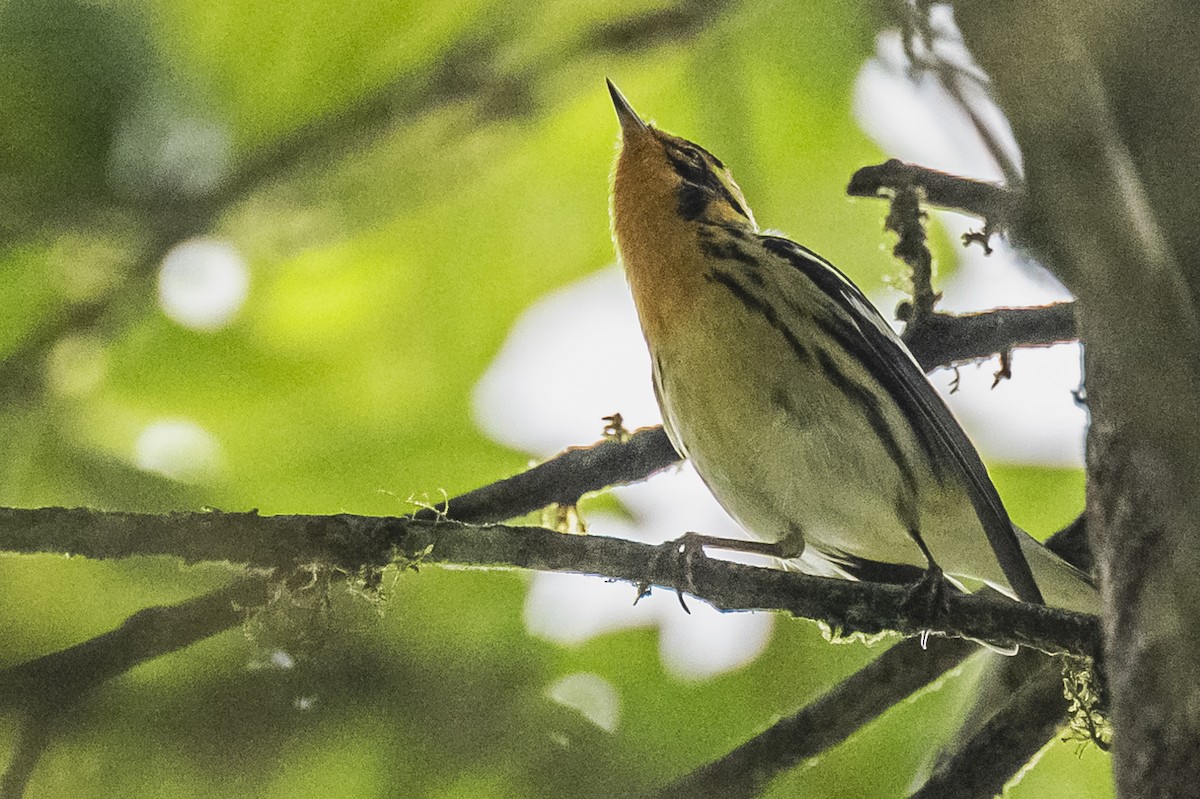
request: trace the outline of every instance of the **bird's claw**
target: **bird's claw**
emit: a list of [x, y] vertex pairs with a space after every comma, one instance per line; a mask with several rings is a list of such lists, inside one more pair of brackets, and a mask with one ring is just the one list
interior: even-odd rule
[[[658, 572], [660, 561], [665, 555], [670, 555], [671, 563], [668, 574], [672, 581], [677, 583], [675, 591], [680, 604], [684, 611], [690, 614], [690, 610], [684, 598], [684, 590], [695, 594], [694, 563], [697, 556], [704, 557], [704, 537], [694, 532], [687, 532], [678, 538], [659, 545], [650, 561], [648, 571], [651, 576]], [[647, 578], [638, 584], [638, 594], [635, 603], [651, 593], [652, 579]]]
[[[933, 626], [948, 609], [949, 586], [940, 567], [932, 563], [921, 577], [909, 587], [908, 594], [903, 603], [905, 610], [911, 613], [919, 623]], [[922, 647], [926, 643], [929, 633], [926, 629], [921, 636]]]

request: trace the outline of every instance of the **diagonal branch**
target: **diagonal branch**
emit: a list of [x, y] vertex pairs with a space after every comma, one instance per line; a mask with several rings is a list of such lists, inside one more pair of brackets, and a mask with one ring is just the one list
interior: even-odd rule
[[926, 782], [912, 795], [911, 799], [962, 799], [966, 797], [990, 797], [998, 795], [1018, 771], [1038, 753], [1063, 725], [1068, 708], [1063, 693], [1062, 663], [1055, 659], [1048, 659], [1021, 687], [1006, 705], [987, 721], [982, 729], [936, 769]]
[[259, 606], [267, 597], [268, 581], [263, 577], [248, 575], [220, 589], [172, 606], [146, 608], [130, 616], [122, 625], [106, 633], [63, 650], [0, 671], [0, 703], [22, 709], [24, 715], [8, 765], [0, 782], [0, 799], [13, 799], [22, 796], [44, 749], [51, 743], [58, 719], [92, 689], [146, 661], [169, 654], [239, 624], [246, 614], [239, 608]]
[[771, 779], [838, 744], [907, 696], [934, 681], [978, 649], [972, 642], [959, 639], [934, 639], [924, 648], [918, 638], [910, 638], [896, 644], [879, 657], [795, 714], [779, 722], [722, 757], [690, 773], [658, 793], [655, 799], [679, 799], [696, 798], [747, 799], [759, 795]]
[[527, 514], [553, 504], [572, 505], [585, 494], [613, 486], [643, 480], [681, 460], [661, 426], [638, 429], [626, 440], [608, 439], [587, 447], [572, 447], [555, 457], [514, 476], [482, 487], [428, 509], [417, 512], [413, 518], [424, 520], [443, 518], [479, 524], [495, 523]]
[[133, 614], [115, 629], [77, 645], [0, 671], [0, 697], [25, 698], [36, 697], [38, 701], [62, 703], [143, 662], [178, 650], [241, 622], [246, 614], [239, 607], [256, 607], [266, 600], [267, 581], [258, 575], [241, 578], [222, 588], [175, 605], [145, 608]]

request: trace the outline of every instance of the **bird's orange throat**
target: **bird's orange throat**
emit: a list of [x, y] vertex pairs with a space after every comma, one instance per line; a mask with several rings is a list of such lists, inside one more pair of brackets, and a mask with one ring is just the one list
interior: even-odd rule
[[677, 197], [671, 181], [655, 177], [642, 160], [649, 158], [644, 149], [649, 143], [627, 141], [617, 165], [614, 178], [613, 231], [647, 341], [653, 346], [666, 332], [672, 319], [675, 323], [688, 318], [688, 311], [704, 285], [695, 227], [676, 213]]

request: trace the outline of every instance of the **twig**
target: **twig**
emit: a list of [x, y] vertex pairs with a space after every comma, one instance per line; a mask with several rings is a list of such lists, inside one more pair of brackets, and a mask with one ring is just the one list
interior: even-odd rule
[[847, 187], [847, 195], [857, 197], [883, 197], [904, 187], [918, 187], [923, 190], [925, 201], [931, 205], [972, 215], [985, 220], [994, 229], [1006, 229], [1013, 218], [1020, 201], [1019, 193], [994, 183], [961, 177], [893, 159], [880, 164], [862, 167], [854, 173]]
[[939, 297], [934, 291], [932, 285], [932, 256], [927, 246], [924, 222], [925, 215], [920, 206], [920, 191], [911, 184], [895, 188], [884, 227], [897, 234], [898, 240], [893, 250], [894, 255], [905, 262], [910, 268], [913, 291], [913, 299], [908, 313], [910, 324], [919, 325], [932, 314]]
[[428, 509], [417, 512], [413, 518], [427, 520], [442, 517], [460, 521], [482, 524], [493, 523], [517, 517], [553, 504], [572, 505], [584, 494], [611, 486], [642, 480], [681, 460], [661, 426], [638, 429], [626, 441], [607, 439], [591, 446], [570, 448], [552, 459], [514, 476], [482, 487]]
[[935, 313], [928, 316], [919, 324], [908, 324], [902, 337], [925, 370], [960, 362], [986, 358], [1019, 346], [1046, 346], [1077, 338], [1074, 302], [1064, 302], [1039, 307], [994, 309], [986, 312], [958, 315]]
[[929, 0], [903, 3], [902, 27], [902, 44], [904, 52], [910, 63], [910, 74], [915, 75], [923, 71], [933, 73], [945, 91], [967, 116], [980, 140], [1010, 185], [1019, 185], [1021, 178], [1020, 168], [1003, 146], [998, 136], [985, 121], [964, 91], [964, 81], [976, 87], [994, 102], [994, 97], [988, 77], [980, 70], [972, 71], [944, 58], [937, 49], [937, 33], [931, 19], [931, 13], [934, 3]]

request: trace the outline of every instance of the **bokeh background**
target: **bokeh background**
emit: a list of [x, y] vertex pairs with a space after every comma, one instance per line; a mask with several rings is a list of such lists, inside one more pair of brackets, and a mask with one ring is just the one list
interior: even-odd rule
[[[783, 230], [834, 260], [888, 311], [905, 283], [882, 228], [883, 203], [846, 200], [843, 188], [855, 168], [894, 155], [984, 178], [998, 174], [969, 126], [929, 79], [912, 75], [901, 57], [894, 10], [885, 2], [577, 3], [266, 2], [180, 3], [167, 0], [9, 0], [0, 14], [0, 504], [158, 511], [209, 507], [277, 512], [397, 514], [509, 475], [565, 447], [597, 440], [606, 414], [621, 411], [632, 426], [657, 422], [639, 337], [613, 256], [606, 206], [617, 130], [602, 79], [612, 77], [641, 112], [714, 151], [733, 168], [761, 224]], [[844, 677], [877, 653], [861, 644], [831, 645], [810, 621], [711, 612], [695, 601], [687, 617], [671, 596], [632, 606], [633, 588], [584, 579], [427, 567], [385, 577], [382, 602], [333, 587], [329, 595], [135, 669], [71, 709], [30, 784], [27, 796], [380, 796], [451, 797], [621, 796], [648, 789], [722, 753]], [[1081, 414], [1069, 397], [1079, 378], [1074, 347], [1016, 353], [1013, 379], [990, 390], [995, 364], [963, 368], [953, 402], [978, 442], [1016, 521], [1044, 536], [1082, 509]], [[105, 632], [142, 607], [184, 600], [225, 583], [237, 565], [13, 555], [0, 560], [0, 665], [16, 664]], [[770, 796], [901, 796], [953, 722], [970, 682], [961, 675], [893, 711], [840, 748], [782, 778]], [[729, 525], [686, 469], [583, 503], [592, 531], [662, 540], [690, 529], [729, 533]], [[968, 222], [935, 216], [931, 233], [949, 308], [1037, 302], [1064, 296], [1057, 285], [1005, 249], [987, 259], [955, 242]], [[1072, 740], [1053, 745], [1011, 795], [1110, 795], [1106, 756]], [[20, 718], [1, 717], [0, 749], [9, 752]]]

